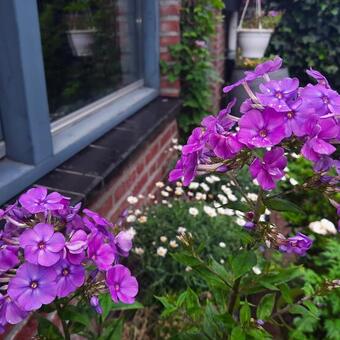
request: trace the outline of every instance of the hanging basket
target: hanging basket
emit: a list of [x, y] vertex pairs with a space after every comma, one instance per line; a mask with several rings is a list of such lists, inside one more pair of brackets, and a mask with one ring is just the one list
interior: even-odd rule
[[[244, 28], [243, 25], [244, 18], [249, 4], [249, 0], [247, 0], [241, 16], [240, 22], [237, 30], [238, 40], [239, 46], [241, 50], [241, 56], [247, 58], [260, 58], [264, 57], [265, 52], [268, 46], [271, 36], [273, 32], [273, 29], [263, 29], [259, 19], [259, 28]], [[256, 0], [256, 13], [259, 18], [261, 15], [261, 0]]]
[[77, 30], [70, 30], [65, 33], [67, 33], [68, 41], [72, 51], [72, 54], [77, 57], [87, 57], [93, 55], [92, 45], [93, 45], [95, 38], [96, 29], [81, 29]]

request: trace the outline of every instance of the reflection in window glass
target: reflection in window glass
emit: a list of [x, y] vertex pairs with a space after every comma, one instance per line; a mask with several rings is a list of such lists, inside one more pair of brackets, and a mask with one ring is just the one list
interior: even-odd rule
[[140, 67], [141, 63], [139, 43], [140, 27], [138, 0], [38, 0], [40, 24], [46, 80], [51, 120], [55, 120], [121, 88], [141, 78]]

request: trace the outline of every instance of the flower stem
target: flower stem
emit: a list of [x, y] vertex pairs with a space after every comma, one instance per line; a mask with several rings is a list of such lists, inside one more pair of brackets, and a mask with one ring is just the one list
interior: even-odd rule
[[71, 339], [70, 336], [69, 328], [67, 323], [66, 320], [64, 320], [61, 314], [62, 309], [59, 303], [56, 303], [56, 307], [59, 318], [62, 324], [64, 335], [64, 336], [66, 340], [70, 340]]
[[228, 311], [232, 316], [235, 307], [236, 301], [238, 296], [241, 279], [241, 277], [240, 277], [236, 279], [233, 285], [232, 290], [229, 301], [228, 307]]

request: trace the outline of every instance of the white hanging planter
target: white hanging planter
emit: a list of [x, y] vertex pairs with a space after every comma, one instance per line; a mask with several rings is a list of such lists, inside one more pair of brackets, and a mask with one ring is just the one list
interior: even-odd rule
[[273, 32], [273, 29], [252, 28], [253, 29], [242, 28], [237, 29], [238, 35], [238, 40], [241, 51], [242, 57], [249, 58], [260, 58], [264, 57], [265, 52], [270, 40], [271, 36]]
[[95, 28], [90, 28], [88, 29], [75, 29], [69, 30], [65, 33], [67, 33], [68, 41], [72, 51], [72, 54], [77, 57], [83, 57], [92, 56], [93, 54], [92, 46], [94, 42], [94, 36], [97, 31]]

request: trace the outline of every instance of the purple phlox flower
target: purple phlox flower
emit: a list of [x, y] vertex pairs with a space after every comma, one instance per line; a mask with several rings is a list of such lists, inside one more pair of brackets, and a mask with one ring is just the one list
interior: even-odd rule
[[0, 294], [0, 325], [4, 326], [8, 323], [12, 324], [16, 324], [23, 320], [28, 314], [28, 312], [24, 311], [18, 307], [18, 306], [14, 300], [9, 296], [8, 295], [4, 296]]
[[[88, 228], [84, 222], [84, 220], [80, 215], [76, 214], [71, 221], [70, 221], [66, 224], [67, 228], [67, 233], [71, 233], [74, 230], [84, 230], [89, 232], [93, 229]], [[95, 229], [95, 228], [92, 222], [91, 222], [87, 219], [89, 225], [90, 223], [91, 227], [91, 228]]]
[[251, 99], [249, 98], [247, 99], [241, 104], [240, 108], [240, 112], [244, 114], [245, 113], [253, 109], [254, 107], [253, 108], [253, 103]]
[[99, 232], [92, 232], [88, 238], [88, 257], [91, 258], [100, 270], [108, 270], [111, 266], [115, 258], [115, 249], [113, 249], [112, 245], [108, 243], [103, 234]]
[[121, 256], [127, 257], [132, 247], [132, 243], [133, 235], [130, 233], [126, 231], [120, 231], [116, 236], [114, 240], [114, 242], [118, 251]]
[[94, 231], [98, 230], [103, 233], [107, 235], [109, 234], [108, 229], [110, 227], [112, 227], [112, 223], [108, 221], [108, 220], [101, 216], [99, 214], [88, 209], [84, 209], [83, 212], [86, 216], [83, 217], [83, 221], [85, 225], [90, 231]]
[[240, 129], [238, 133], [238, 140], [249, 147], [270, 147], [279, 143], [284, 139], [285, 135], [284, 118], [283, 114], [271, 108], [265, 108], [263, 112], [253, 109], [244, 114], [239, 121], [239, 125]]
[[64, 208], [54, 212], [55, 215], [64, 219], [65, 219], [66, 222], [71, 222], [74, 218], [79, 212], [81, 207], [81, 203], [76, 204], [74, 207], [70, 206], [70, 201], [66, 202], [65, 200], [65, 203]]
[[209, 138], [209, 142], [216, 156], [225, 159], [229, 159], [234, 157], [243, 147], [243, 145], [238, 141], [237, 134], [235, 133], [228, 132], [223, 134], [214, 133], [210, 134]]
[[318, 160], [315, 162], [313, 167], [314, 171], [319, 172], [326, 172], [336, 165], [335, 160], [334, 161], [331, 157], [323, 155], [324, 156], [320, 156]]
[[210, 132], [222, 134], [228, 131], [235, 125], [235, 121], [231, 119], [230, 114], [232, 107], [234, 106], [236, 102], [236, 98], [234, 98], [227, 106], [226, 108], [220, 111], [217, 115], [217, 116], [210, 115], [206, 117], [202, 120], [201, 125], [206, 128], [207, 132], [212, 133]]
[[100, 302], [98, 296], [95, 295], [90, 298], [90, 304], [95, 310], [98, 314], [102, 314], [103, 310], [100, 304]]
[[266, 83], [260, 85], [260, 89], [263, 93], [256, 93], [257, 97], [262, 105], [267, 106], [274, 108], [277, 112], [287, 111], [291, 110], [287, 104], [287, 102], [293, 99], [297, 96], [299, 84], [299, 80], [296, 78], [288, 78], [288, 77], [281, 80], [272, 80]]
[[8, 290], [8, 295], [16, 302], [19, 307], [25, 311], [30, 311], [39, 309], [42, 305], [51, 303], [56, 298], [56, 271], [51, 267], [47, 268], [29, 263], [25, 263], [18, 268], [15, 278], [14, 276], [9, 283]]
[[53, 226], [48, 224], [43, 223], [39, 223], [32, 229], [28, 229], [24, 231], [21, 235], [19, 239], [20, 245], [24, 250], [25, 255], [25, 259], [29, 262], [33, 264], [40, 264], [38, 265], [49, 267], [53, 265], [58, 262], [61, 257], [62, 253], [65, 243], [65, 239], [63, 235], [59, 232], [54, 232]]
[[56, 295], [59, 297], [66, 297], [84, 284], [85, 280], [85, 270], [82, 265], [74, 265], [70, 263], [66, 260], [61, 260], [53, 267], [57, 273], [56, 282], [56, 288], [57, 286]]
[[31, 213], [39, 213], [44, 212], [47, 210], [52, 210], [50, 211], [62, 209], [64, 208], [65, 199], [69, 199], [56, 192], [53, 192], [47, 195], [47, 189], [43, 187], [34, 188], [30, 189], [25, 193], [20, 196], [19, 201], [24, 208]]
[[276, 16], [280, 15], [280, 12], [275, 10], [271, 10], [268, 12], [268, 16], [276, 17]]
[[245, 80], [247, 81], [251, 81], [258, 78], [263, 76], [266, 74], [276, 71], [280, 69], [282, 65], [282, 60], [280, 57], [276, 56], [273, 60], [269, 60], [257, 65], [254, 71], [246, 71], [245, 74], [246, 75]]
[[72, 233], [69, 240], [65, 244], [65, 254], [68, 261], [73, 264], [80, 264], [84, 258], [85, 256], [85, 250], [87, 247], [87, 236], [86, 232], [80, 229], [73, 232]]
[[312, 85], [308, 84], [305, 88], [301, 89], [301, 96], [304, 100], [304, 104], [314, 109], [316, 114], [320, 116], [326, 115], [331, 112], [340, 112], [340, 98], [339, 94], [335, 91], [324, 86], [320, 85]]
[[127, 304], [131, 304], [135, 302], [135, 297], [138, 292], [138, 283], [135, 277], [131, 275], [130, 270], [122, 265], [118, 264], [109, 269], [106, 276], [106, 282], [109, 288], [110, 293], [112, 298], [114, 302], [118, 303], [120, 301]]
[[192, 132], [192, 133], [188, 139], [187, 144], [183, 146], [182, 151], [182, 155], [186, 155], [200, 151], [203, 149], [206, 143], [207, 139], [207, 135], [203, 129], [201, 128], [195, 128]]
[[183, 185], [186, 186], [190, 184], [195, 177], [197, 172], [198, 160], [198, 154], [197, 152], [186, 155], [182, 155], [182, 156], [177, 162], [175, 167], [169, 174], [169, 181], [172, 182], [182, 178], [183, 181]]
[[285, 123], [286, 137], [290, 137], [293, 134], [299, 137], [303, 136], [305, 132], [303, 128], [306, 122], [312, 115], [314, 111], [303, 107], [303, 99], [299, 98], [292, 102], [288, 102], [286, 106], [290, 109], [283, 113], [285, 118]]
[[266, 152], [262, 161], [260, 158], [256, 158], [252, 163], [249, 168], [252, 178], [256, 178], [260, 186], [265, 190], [273, 190], [276, 186], [276, 182], [281, 179], [284, 175], [284, 169], [287, 164], [287, 159], [284, 155], [284, 149], [280, 147], [276, 147], [271, 150]]
[[9, 245], [4, 244], [0, 246], [0, 273], [5, 272], [10, 269], [15, 267], [15, 266], [19, 264], [18, 253], [18, 247]]
[[244, 224], [244, 228], [248, 230], [253, 230], [255, 228], [255, 224], [253, 222], [249, 221], [248, 221]]
[[301, 233], [297, 233], [297, 235], [293, 237], [291, 237], [287, 239], [280, 245], [279, 250], [283, 252], [290, 253], [294, 253], [301, 256], [305, 255], [307, 251], [311, 248], [313, 241], [312, 239], [311, 239], [307, 236]]
[[310, 67], [310, 69], [308, 70], [306, 70], [306, 72], [308, 75], [316, 80], [317, 80], [318, 84], [323, 86], [327, 88], [331, 88], [329, 83], [326, 77], [319, 72], [320, 71], [315, 70]]
[[206, 48], [207, 46], [206, 42], [203, 40], [195, 40], [195, 45], [198, 47], [202, 48]]
[[301, 150], [302, 155], [307, 159], [315, 162], [319, 160], [322, 155], [329, 155], [336, 151], [336, 149], [333, 145], [329, 143], [330, 140], [337, 137], [339, 128], [335, 120], [331, 118], [323, 119], [317, 119], [317, 117], [313, 117], [306, 123], [304, 128], [307, 135], [307, 139]]
[[223, 93], [227, 93], [231, 91], [235, 88], [247, 82], [250, 82], [258, 78], [263, 76], [268, 73], [273, 72], [281, 68], [282, 63], [282, 59], [280, 57], [276, 57], [272, 60], [270, 60], [258, 65], [257, 66], [254, 71], [246, 71], [245, 74], [244, 78], [241, 79], [234, 83], [223, 88]]

